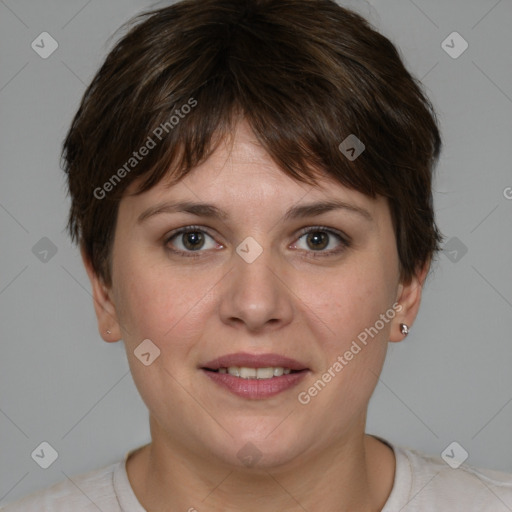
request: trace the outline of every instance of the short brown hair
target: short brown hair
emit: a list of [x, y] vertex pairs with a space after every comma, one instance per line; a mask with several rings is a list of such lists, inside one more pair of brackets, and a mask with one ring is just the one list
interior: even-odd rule
[[[67, 228], [73, 241], [81, 243], [96, 272], [107, 285], [111, 285], [110, 257], [119, 203], [127, 187], [139, 177], [138, 195], [166, 178], [178, 181], [194, 167], [206, 160], [239, 119], [246, 119], [261, 144], [283, 172], [300, 181], [316, 185], [316, 176], [329, 175], [341, 184], [372, 197], [383, 196], [388, 199], [396, 236], [402, 278], [406, 283], [418, 269], [430, 260], [442, 240], [434, 219], [431, 182], [441, 145], [434, 109], [417, 81], [405, 68], [395, 46], [358, 15], [329, 0], [185, 0], [168, 7], [143, 13], [129, 22], [128, 31], [113, 48], [86, 91], [65, 140], [62, 155], [72, 201]], [[338, 147], [352, 133], [365, 144], [365, 151], [356, 159], [349, 159]], [[146, 146], [143, 159], [137, 152]]]

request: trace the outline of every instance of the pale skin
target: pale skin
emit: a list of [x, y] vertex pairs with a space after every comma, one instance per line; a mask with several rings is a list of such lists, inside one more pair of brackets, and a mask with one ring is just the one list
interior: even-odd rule
[[[225, 140], [208, 160], [170, 188], [162, 182], [140, 196], [124, 196], [120, 203], [112, 254], [112, 287], [105, 286], [84, 255], [84, 262], [91, 281], [100, 335], [109, 343], [123, 339], [133, 378], [150, 412], [152, 443], [135, 452], [127, 462], [128, 477], [138, 499], [149, 512], [196, 509], [200, 511], [381, 511], [393, 487], [395, 456], [389, 447], [364, 432], [368, 404], [384, 362], [388, 343], [401, 341], [400, 322], [412, 326], [419, 307], [427, 264], [407, 283], [400, 282], [399, 261], [389, 207], [384, 198], [372, 199], [327, 178], [318, 188], [298, 182], [282, 172], [263, 149], [248, 126], [240, 122], [230, 144]], [[211, 381], [199, 368], [210, 359], [233, 352], [274, 353], [294, 358], [310, 369], [302, 383], [269, 399], [249, 399], [236, 396]], [[379, 332], [306, 406], [298, 402], [297, 393], [308, 389], [350, 346], [353, 340], [397, 302], [402, 308]], [[138, 223], [138, 217], [149, 208], [169, 200], [211, 203], [228, 213], [225, 219], [199, 217], [190, 213], [157, 213]], [[309, 217], [283, 220], [290, 207], [334, 199], [349, 206]], [[192, 225], [203, 231], [204, 245], [198, 250], [187, 249], [185, 234], [169, 240], [173, 230]], [[133, 353], [143, 339], [151, 339], [162, 353], [151, 365], [145, 367]], [[250, 235], [264, 250], [256, 260], [249, 264], [235, 252], [238, 245]], [[261, 457], [255, 466], [247, 468], [236, 454], [249, 442], [256, 446]], [[320, 251], [300, 229], [322, 225], [329, 238]], [[186, 251], [199, 257], [187, 257], [172, 253], [169, 248]], [[332, 232], [341, 232], [350, 241], [347, 247]]]

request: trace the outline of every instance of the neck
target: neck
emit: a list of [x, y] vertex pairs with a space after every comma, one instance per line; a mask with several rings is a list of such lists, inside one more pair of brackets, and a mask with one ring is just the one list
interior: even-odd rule
[[264, 469], [234, 466], [188, 452], [181, 446], [167, 441], [152, 421], [152, 434], [153, 442], [133, 454], [128, 461], [127, 468], [129, 479], [136, 496], [147, 511], [170, 510], [226, 512], [254, 512], [264, 510], [277, 510], [288, 512], [323, 510], [377, 512], [382, 509], [391, 491], [394, 477], [395, 458], [391, 449], [373, 437], [360, 433], [352, 433], [349, 438], [325, 450], [298, 457], [288, 463]]

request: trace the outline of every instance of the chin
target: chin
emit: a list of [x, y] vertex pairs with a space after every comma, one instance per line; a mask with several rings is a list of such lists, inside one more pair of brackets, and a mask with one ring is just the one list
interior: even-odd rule
[[229, 439], [228, 445], [218, 453], [218, 457], [224, 459], [227, 464], [241, 468], [245, 467], [249, 469], [257, 470], [260, 469], [264, 470], [275, 469], [281, 466], [291, 463], [299, 457], [307, 448], [306, 444], [303, 437], [288, 431], [284, 430], [277, 436], [275, 431], [269, 437], [269, 433], [280, 423], [272, 422], [272, 427], [263, 429], [259, 437], [252, 429], [248, 435], [248, 430], [243, 431]]

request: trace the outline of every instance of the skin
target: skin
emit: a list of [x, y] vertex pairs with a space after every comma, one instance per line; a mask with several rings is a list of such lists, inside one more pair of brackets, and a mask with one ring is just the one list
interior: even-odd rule
[[[318, 188], [303, 184], [285, 175], [270, 158], [247, 125], [241, 121], [231, 140], [225, 140], [208, 160], [171, 188], [162, 182], [140, 196], [125, 195], [120, 203], [112, 256], [112, 287], [106, 287], [83, 255], [92, 286], [99, 331], [106, 342], [123, 339], [134, 381], [150, 412], [152, 443], [133, 453], [127, 463], [127, 473], [137, 498], [148, 511], [176, 510], [221, 511], [349, 511], [379, 511], [384, 506], [393, 486], [395, 459], [391, 448], [364, 433], [367, 407], [381, 371], [389, 342], [401, 341], [400, 322], [411, 326], [417, 313], [427, 265], [407, 284], [400, 282], [398, 253], [388, 205], [384, 198], [371, 199], [326, 177]], [[298, 386], [267, 399], [254, 400], [237, 397], [212, 382], [199, 368], [214, 357], [235, 352], [276, 353], [299, 360], [310, 370]], [[298, 402], [297, 393], [308, 389], [345, 352], [364, 329], [371, 326], [398, 301], [402, 309], [306, 406]], [[189, 213], [160, 213], [138, 224], [137, 217], [148, 208], [170, 199], [210, 202], [229, 213], [227, 220], [198, 217]], [[371, 220], [344, 208], [313, 217], [283, 221], [283, 216], [288, 207], [334, 198], [369, 212]], [[206, 230], [204, 245], [196, 258], [170, 253], [169, 247], [187, 251], [183, 235], [167, 241], [172, 230], [195, 224]], [[319, 225], [343, 232], [352, 242], [338, 254], [314, 258], [320, 252], [327, 253], [344, 245], [332, 234], [320, 251], [300, 229]], [[150, 339], [162, 351], [150, 366], [143, 365], [133, 353], [143, 339]], [[248, 264], [234, 250], [249, 235], [264, 249], [260, 257]], [[254, 467], [246, 467], [236, 453], [250, 441], [262, 456]]]

